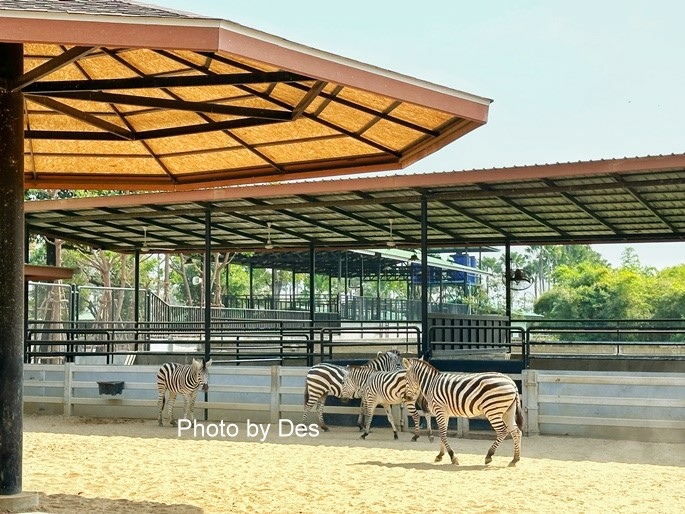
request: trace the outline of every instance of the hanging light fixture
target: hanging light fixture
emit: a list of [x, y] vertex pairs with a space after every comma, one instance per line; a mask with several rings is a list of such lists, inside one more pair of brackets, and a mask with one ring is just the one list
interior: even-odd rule
[[144, 235], [144, 239], [143, 244], [140, 250], [141, 252], [145, 253], [149, 251], [149, 249], [147, 246], [147, 227], [143, 227]]
[[389, 239], [386, 243], [387, 246], [391, 248], [395, 247], [396, 244], [394, 240], [393, 233], [393, 220], [389, 218]]
[[271, 240], [271, 222], [267, 222], [267, 231], [268, 229], [267, 236], [267, 241], [264, 248], [268, 250], [273, 249], [273, 244]]

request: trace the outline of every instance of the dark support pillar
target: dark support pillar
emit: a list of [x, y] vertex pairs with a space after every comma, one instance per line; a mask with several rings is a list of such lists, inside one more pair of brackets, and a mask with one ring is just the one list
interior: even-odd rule
[[254, 303], [254, 268], [252, 260], [250, 260], [249, 265], [248, 274], [249, 272], [249, 297], [248, 308], [252, 309], [255, 308]]
[[422, 354], [426, 355], [430, 348], [428, 310], [428, 252], [428, 226], [427, 222], [428, 214], [428, 205], [427, 198], [423, 196], [421, 202], [421, 320], [422, 342]]
[[[134, 339], [138, 341], [139, 337], [140, 319], [140, 250], [136, 248], [134, 255], [134, 322], [135, 330]], [[139, 352], [139, 343], [136, 342], [134, 346], [134, 351]]]
[[314, 244], [310, 244], [310, 248], [309, 252], [310, 256], [309, 285], [309, 304], [311, 324], [310, 337], [307, 360], [307, 365], [312, 367], [313, 363], [314, 341], [315, 334], [314, 330], [315, 326], [316, 310], [315, 299], [315, 293], [316, 253]]
[[0, 43], [0, 243], [3, 253], [3, 261], [0, 270], [0, 369], [0, 511], [16, 509], [29, 506], [21, 496], [22, 485], [23, 377], [24, 284], [23, 276], [24, 254], [24, 143], [23, 98], [21, 92], [10, 92], [8, 86], [23, 74], [23, 45]]
[[511, 323], [512, 305], [511, 282], [511, 247], [508, 241], [505, 246], [505, 268], [504, 272], [505, 294], [505, 315], [509, 321], [507, 322]]
[[203, 270], [202, 285], [204, 296], [204, 340], [205, 344], [204, 353], [204, 358], [206, 362], [210, 359], [211, 347], [211, 302], [212, 298], [211, 283], [211, 212], [208, 208], [205, 212], [205, 246]]
[[54, 238], [50, 239], [46, 238], [46, 264], [50, 266], [56, 266], [57, 262], [55, 242]]
[[382, 262], [382, 257], [380, 253], [378, 253], [377, 258], [377, 269], [376, 292], [376, 314], [378, 321], [383, 319], [381, 311], [381, 284]]

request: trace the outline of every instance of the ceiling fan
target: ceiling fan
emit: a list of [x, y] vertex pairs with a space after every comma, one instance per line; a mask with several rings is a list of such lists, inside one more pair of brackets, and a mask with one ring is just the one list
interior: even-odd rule
[[506, 272], [503, 276], [503, 282], [508, 285], [510, 289], [516, 291], [520, 291], [528, 289], [533, 283], [533, 280], [523, 269], [517, 268], [512, 270], [511, 270], [508, 278]]

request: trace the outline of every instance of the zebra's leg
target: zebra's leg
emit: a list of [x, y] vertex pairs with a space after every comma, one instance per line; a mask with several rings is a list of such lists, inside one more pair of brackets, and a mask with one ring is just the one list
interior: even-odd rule
[[363, 398], [362, 401], [362, 409], [360, 415], [360, 423], [362, 417], [366, 415], [365, 422], [365, 427], [361, 436], [364, 440], [369, 433], [374, 411], [377, 405], [370, 401]]
[[427, 432], [430, 443], [434, 441], [434, 437], [432, 431], [432, 417], [430, 411], [426, 410], [424, 412], [427, 428]]
[[434, 413], [438, 426], [439, 434], [441, 443], [439, 452], [435, 459], [435, 462], [440, 462], [446, 451], [450, 457], [452, 464], [457, 465], [459, 464], [458, 459], [451, 448], [447, 440], [447, 433], [449, 417], [445, 414], [441, 412], [436, 412]]
[[388, 404], [383, 404], [384, 409], [386, 413], [389, 422], [390, 422], [393, 432], [393, 437], [396, 441], [398, 439], [398, 435], [391, 408], [392, 407]]
[[516, 399], [501, 416], [488, 416], [489, 421], [496, 432], [496, 440], [491, 447], [488, 452], [485, 459], [485, 464], [489, 464], [492, 460], [494, 454], [501, 443], [510, 433], [514, 442], [514, 459], [510, 462], [509, 466], [515, 466], [520, 457], [520, 442], [521, 434], [515, 422], [515, 416], [517, 403]]
[[[503, 415], [502, 419], [506, 427], [507, 435], [511, 435], [514, 445], [514, 455], [512, 460], [508, 466], [513, 468], [520, 459], [520, 452], [522, 433], [516, 420], [516, 414], [520, 414], [520, 407], [517, 398]], [[521, 419], [521, 426], [522, 424], [522, 417]]]
[[[304, 407], [303, 415], [302, 420], [302, 424], [306, 425], [306, 421], [309, 413], [314, 405], [317, 405], [317, 412], [319, 408], [319, 403], [320, 399], [315, 398], [311, 395], [308, 395], [308, 400]], [[322, 415], [319, 418], [319, 423], [321, 426], [322, 420]]]
[[177, 393], [173, 392], [174, 391], [169, 390], [169, 397], [167, 409], [167, 418], [170, 426], [176, 426], [176, 422], [173, 419], [173, 412], [174, 404], [176, 399]]
[[194, 412], [196, 396], [198, 391], [194, 391], [186, 395], [186, 401], [184, 411], [184, 415], [186, 419], [190, 419], [195, 420]]
[[412, 418], [414, 425], [414, 434], [411, 440], [413, 442], [417, 441], [420, 435], [420, 419], [415, 405], [413, 401], [405, 402], [408, 413], [412, 416]]
[[357, 425], [360, 431], [364, 430], [365, 421], [365, 417], [363, 401], [360, 407], [360, 412], [358, 418]]
[[328, 433], [329, 428], [326, 424], [323, 417], [323, 411], [325, 403], [327, 396], [325, 393], [317, 402], [317, 411], [318, 421], [321, 429]]
[[158, 412], [158, 422], [159, 426], [163, 426], [163, 411], [165, 403], [165, 396], [166, 390], [162, 388], [159, 392], [157, 404]]
[[508, 465], [510, 467], [514, 467], [520, 459], [520, 453], [522, 434], [521, 430], [516, 426], [510, 433], [512, 437], [514, 444], [514, 456], [512, 460]]
[[492, 427], [496, 433], [496, 439], [495, 441], [488, 451], [485, 458], [485, 465], [490, 464], [495, 453], [502, 441], [506, 438], [509, 433], [506, 424], [501, 416], [497, 415], [498, 416], [489, 416], [488, 418]]

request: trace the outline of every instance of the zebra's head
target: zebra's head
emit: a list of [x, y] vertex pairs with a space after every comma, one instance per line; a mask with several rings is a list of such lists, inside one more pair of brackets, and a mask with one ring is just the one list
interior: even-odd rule
[[209, 386], [209, 372], [208, 368], [211, 366], [212, 360], [205, 361], [204, 359], [199, 360], [194, 358], [191, 365], [191, 374], [194, 379], [195, 383], [198, 384], [198, 390], [200, 387], [203, 391], [207, 391]]
[[379, 351], [375, 357], [369, 361], [366, 365], [376, 370], [391, 371], [402, 369], [402, 359], [400, 351], [396, 349], [393, 349], [388, 351]]
[[405, 398], [412, 401], [416, 401], [419, 397], [421, 392], [419, 378], [416, 371], [416, 362], [420, 359], [412, 359], [402, 358], [402, 366], [407, 370], [406, 377], [406, 381]]
[[347, 400], [360, 397], [360, 391], [361, 385], [359, 384], [358, 369], [361, 367], [357, 366], [347, 365], [341, 389], [341, 399]]

